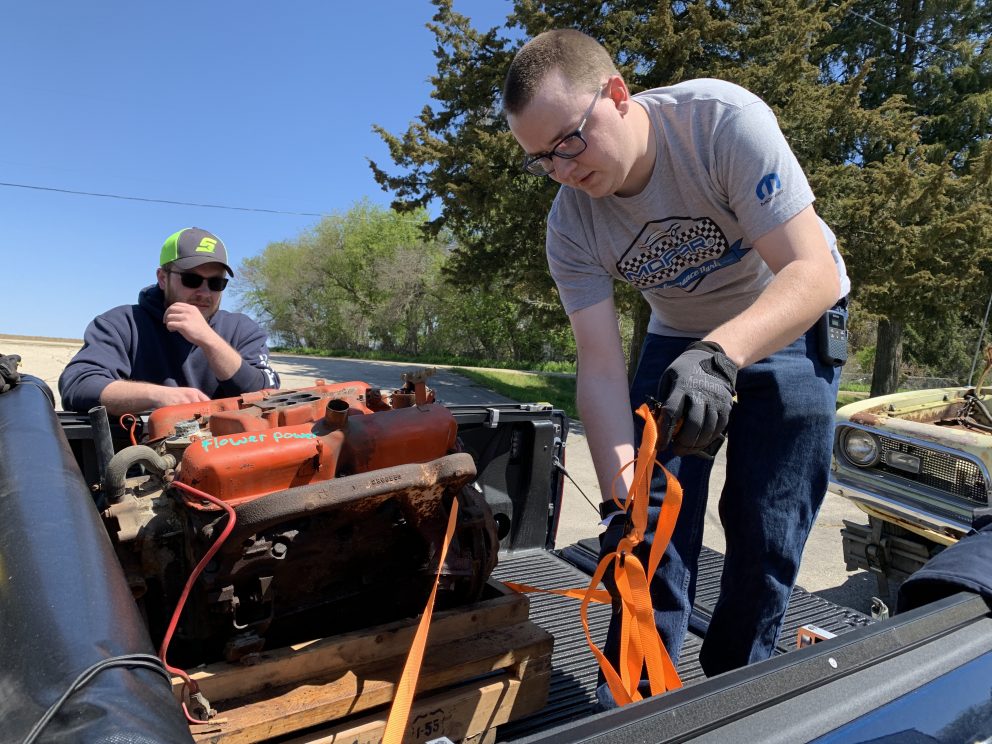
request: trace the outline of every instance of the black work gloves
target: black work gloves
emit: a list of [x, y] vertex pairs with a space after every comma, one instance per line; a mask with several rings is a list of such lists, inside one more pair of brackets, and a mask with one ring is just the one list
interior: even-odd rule
[[[630, 531], [630, 522], [625, 512], [617, 510], [607, 526], [606, 530], [599, 535], [600, 548], [598, 564], [605, 557], [614, 553], [620, 541]], [[605, 573], [602, 580], [605, 587], [613, 599], [615, 611], [619, 609], [619, 592], [616, 585], [614, 570], [615, 564], [611, 564]], [[612, 509], [612, 504], [602, 504], [600, 513]]]
[[[659, 381], [657, 398], [666, 414], [659, 433], [658, 450], [662, 450], [672, 441], [676, 455], [699, 454], [712, 457], [719, 448], [729, 419], [738, 368], [724, 353], [719, 344], [709, 341], [693, 342], [665, 371]], [[680, 421], [682, 426], [675, 432]]]
[[18, 383], [20, 376], [17, 369], [22, 357], [15, 355], [0, 355], [0, 393], [4, 393]]

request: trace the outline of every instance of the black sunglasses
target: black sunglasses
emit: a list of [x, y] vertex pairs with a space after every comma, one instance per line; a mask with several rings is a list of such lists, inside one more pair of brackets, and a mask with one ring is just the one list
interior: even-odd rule
[[197, 289], [206, 281], [209, 289], [214, 292], [223, 292], [229, 281], [227, 277], [210, 277], [208, 278], [192, 272], [170, 272], [167, 273], [179, 275], [183, 286], [190, 289]]

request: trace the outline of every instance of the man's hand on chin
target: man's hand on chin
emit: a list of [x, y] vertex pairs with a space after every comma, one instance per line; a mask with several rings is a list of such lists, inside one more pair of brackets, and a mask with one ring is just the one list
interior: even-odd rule
[[179, 332], [187, 341], [201, 347], [215, 337], [216, 333], [211, 329], [207, 320], [204, 316], [201, 308], [187, 303], [175, 302], [166, 309], [162, 320], [169, 331]]

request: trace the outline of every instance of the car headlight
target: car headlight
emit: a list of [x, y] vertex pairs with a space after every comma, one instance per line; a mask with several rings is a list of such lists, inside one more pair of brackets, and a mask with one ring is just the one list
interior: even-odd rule
[[869, 467], [878, 461], [881, 449], [878, 441], [872, 434], [856, 429], [849, 429], [842, 435], [841, 447], [846, 457], [854, 464], [861, 467]]

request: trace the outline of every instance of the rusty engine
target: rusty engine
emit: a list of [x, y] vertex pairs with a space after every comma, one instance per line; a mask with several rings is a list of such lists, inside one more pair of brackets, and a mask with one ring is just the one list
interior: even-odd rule
[[478, 599], [495, 564], [499, 545], [492, 513], [473, 483], [476, 473], [471, 455], [458, 451], [457, 425], [450, 411], [436, 402], [424, 375], [413, 374], [401, 389], [388, 393], [361, 382], [325, 384], [293, 391], [264, 391], [235, 398], [161, 408], [148, 417], [142, 444], [126, 447], [112, 457], [103, 478], [104, 520], [154, 642], [159, 643], [191, 573], [232, 521], [223, 507], [200, 496], [205, 493], [234, 509], [234, 527], [206, 563], [187, 600], [173, 642], [174, 658], [185, 665], [221, 658], [236, 660], [269, 648], [420, 614], [431, 590], [453, 498], [459, 498], [458, 526], [441, 570], [437, 607], [448, 607]]

